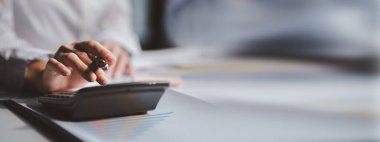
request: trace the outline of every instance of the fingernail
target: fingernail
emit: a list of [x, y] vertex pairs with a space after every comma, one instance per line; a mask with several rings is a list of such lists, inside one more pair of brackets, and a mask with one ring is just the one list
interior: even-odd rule
[[93, 82], [96, 80], [96, 75], [92, 73], [91, 73], [90, 77], [90, 81]]
[[107, 85], [108, 82], [106, 78], [105, 80], [102, 81], [101, 85]]
[[68, 72], [67, 70], [64, 74], [64, 76], [69, 76], [71, 73], [70, 69]]
[[107, 83], [107, 78], [101, 77], [100, 76], [97, 80], [97, 82], [101, 85], [106, 85]]

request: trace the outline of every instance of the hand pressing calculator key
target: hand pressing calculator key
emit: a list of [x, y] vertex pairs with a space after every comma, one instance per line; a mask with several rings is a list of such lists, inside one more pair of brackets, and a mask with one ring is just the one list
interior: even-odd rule
[[147, 111], [154, 110], [165, 90], [169, 87], [169, 83], [165, 82], [136, 82], [132, 83], [112, 84], [110, 85], [84, 88], [74, 92], [65, 92], [49, 94], [39, 97], [38, 101], [42, 104], [49, 110], [56, 112], [60, 112], [71, 120], [85, 120], [103, 118], [126, 115], [146, 113]]

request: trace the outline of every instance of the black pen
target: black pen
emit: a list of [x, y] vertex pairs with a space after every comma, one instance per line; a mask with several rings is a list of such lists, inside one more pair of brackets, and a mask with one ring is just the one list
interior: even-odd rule
[[83, 141], [78, 138], [48, 118], [33, 111], [27, 108], [12, 100], [5, 100], [1, 102], [10, 110], [19, 117], [21, 118], [37, 130], [46, 136], [46, 137], [52, 141], [63, 141], [67, 142], [68, 141], [72, 142]]

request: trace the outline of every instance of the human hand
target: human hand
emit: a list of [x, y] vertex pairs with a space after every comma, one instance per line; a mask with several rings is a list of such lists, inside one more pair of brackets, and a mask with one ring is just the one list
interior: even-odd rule
[[115, 78], [119, 77], [124, 74], [126, 75], [130, 75], [133, 73], [133, 69], [131, 64], [130, 61], [130, 56], [127, 51], [126, 51], [119, 45], [115, 43], [111, 42], [102, 42], [102, 45], [106, 48], [111, 51], [114, 56], [116, 57], [116, 61], [115, 64], [111, 65], [109, 69], [106, 74], [110, 77]]
[[54, 58], [50, 58], [47, 63], [40, 61], [32, 62], [28, 67], [26, 79], [30, 86], [42, 92], [72, 91], [78, 88], [82, 87], [89, 82], [97, 81], [99, 84], [103, 85], [107, 84], [107, 79], [106, 74], [104, 70], [100, 69], [93, 64], [93, 60], [94, 56], [98, 56], [103, 58], [109, 65], [113, 65], [116, 60], [114, 55], [107, 49], [99, 43], [95, 41], [84, 41], [82, 42], [75, 42], [71, 44], [67, 45], [62, 45], [55, 54]]

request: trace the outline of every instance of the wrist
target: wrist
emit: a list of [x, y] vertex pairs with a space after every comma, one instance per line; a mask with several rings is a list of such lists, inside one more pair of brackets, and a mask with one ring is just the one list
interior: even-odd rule
[[26, 84], [25, 85], [26, 89], [34, 91], [43, 92], [44, 92], [44, 90], [42, 86], [42, 79], [44, 68], [45, 70], [46, 63], [45, 61], [37, 60], [30, 62], [27, 67], [25, 77]]

